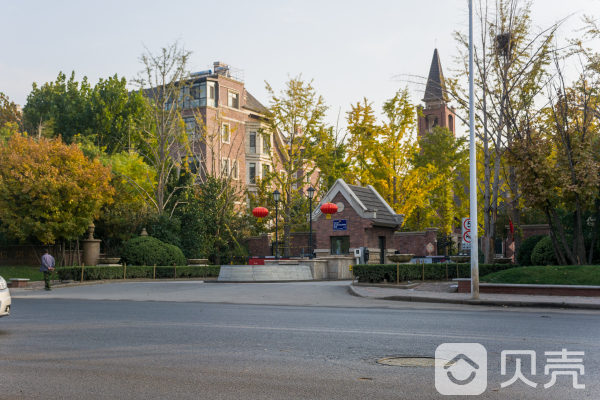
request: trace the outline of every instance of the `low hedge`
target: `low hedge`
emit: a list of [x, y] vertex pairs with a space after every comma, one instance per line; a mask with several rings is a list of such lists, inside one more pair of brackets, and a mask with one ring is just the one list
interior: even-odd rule
[[[214, 277], [218, 277], [220, 270], [220, 266], [216, 265], [209, 266], [156, 266], [156, 279], [175, 278]], [[124, 267], [120, 266], [95, 266], [93, 267], [84, 267], [84, 274], [83, 280], [94, 280], [123, 279], [124, 271]], [[126, 279], [145, 278], [152, 279], [154, 274], [154, 266], [127, 266], [125, 271]], [[81, 277], [82, 267], [60, 267], [55, 269], [60, 280], [71, 280], [80, 281]]]
[[[380, 283], [386, 280], [390, 283], [396, 283], [396, 279], [397, 269], [396, 264], [362, 264], [353, 266], [353, 273], [360, 283]], [[430, 264], [400, 264], [399, 267], [400, 282], [421, 280], [423, 275], [423, 265], [425, 270], [425, 280], [446, 280], [446, 263], [430, 263]], [[448, 263], [448, 278], [451, 279], [457, 278], [457, 266], [458, 266], [458, 278], [470, 278], [471, 263], [455, 264], [457, 263]], [[479, 274], [481, 276], [508, 269], [515, 268], [514, 264], [479, 264]]]

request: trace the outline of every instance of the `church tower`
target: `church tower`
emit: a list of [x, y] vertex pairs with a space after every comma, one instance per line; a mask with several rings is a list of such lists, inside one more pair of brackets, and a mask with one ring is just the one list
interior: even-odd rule
[[422, 100], [425, 103], [425, 107], [418, 105], [419, 113], [424, 115], [418, 117], [418, 136], [420, 137], [432, 131], [433, 127], [437, 126], [446, 127], [455, 135], [455, 122], [456, 118], [454, 108], [449, 106], [449, 100], [446, 89], [442, 68], [437, 48], [435, 48], [426, 86], [425, 94]]

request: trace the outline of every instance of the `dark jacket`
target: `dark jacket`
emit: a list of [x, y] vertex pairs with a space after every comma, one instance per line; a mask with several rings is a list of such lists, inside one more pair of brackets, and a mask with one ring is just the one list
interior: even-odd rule
[[51, 255], [46, 253], [42, 257], [41, 262], [41, 266], [39, 271], [42, 272], [50, 271], [50, 268], [54, 268], [55, 264], [55, 260]]

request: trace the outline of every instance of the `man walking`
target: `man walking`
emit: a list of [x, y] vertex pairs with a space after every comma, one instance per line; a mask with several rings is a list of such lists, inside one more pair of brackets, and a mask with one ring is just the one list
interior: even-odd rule
[[55, 259], [49, 254], [47, 249], [44, 249], [44, 254], [41, 259], [41, 265], [40, 272], [44, 272], [45, 288], [47, 291], [51, 290], [50, 277], [55, 265]]

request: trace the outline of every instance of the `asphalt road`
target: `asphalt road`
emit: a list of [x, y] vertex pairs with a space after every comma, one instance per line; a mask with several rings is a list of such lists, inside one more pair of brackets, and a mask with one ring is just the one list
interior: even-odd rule
[[[502, 399], [600, 399], [600, 314], [596, 312], [571, 312], [556, 310], [513, 310], [462, 306], [452, 308], [367, 300], [351, 297], [341, 285], [239, 285], [197, 284], [193, 290], [229, 294], [229, 303], [255, 302], [267, 293], [273, 303], [276, 292], [282, 299], [290, 297], [304, 306], [257, 304], [249, 305], [202, 301], [206, 294], [194, 296], [187, 292], [188, 301], [151, 301], [152, 284], [112, 284], [89, 287], [91, 300], [84, 300], [83, 288], [66, 288], [49, 292], [14, 292], [12, 316], [0, 319], [0, 399], [152, 399], [156, 398], [207, 399], [421, 399], [446, 398], [435, 390], [433, 367], [396, 367], [377, 364], [379, 358], [395, 356], [433, 356], [438, 345], [447, 342], [481, 343], [488, 351], [488, 390], [479, 398]], [[585, 375], [578, 379], [587, 386], [584, 390], [573, 389], [570, 376], [559, 376], [555, 387], [544, 389], [542, 385], [550, 380], [543, 372], [546, 351], [584, 351]], [[502, 389], [499, 384], [511, 377], [500, 375], [500, 354], [501, 350], [533, 350], [537, 352], [537, 375], [527, 377], [540, 384], [534, 389], [519, 382]], [[101, 299], [113, 296], [115, 292], [126, 291], [138, 301]], [[190, 285], [172, 283], [171, 289], [179, 288], [183, 293]], [[319, 292], [324, 306], [313, 304]], [[508, 373], [514, 372], [514, 362], [509, 360]], [[302, 291], [314, 300], [302, 300]]]

